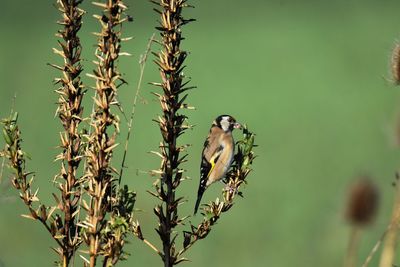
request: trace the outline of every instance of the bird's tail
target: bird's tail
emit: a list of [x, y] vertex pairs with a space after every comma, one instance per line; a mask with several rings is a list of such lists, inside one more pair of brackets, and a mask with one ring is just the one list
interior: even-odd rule
[[202, 184], [201, 182], [198, 190], [198, 194], [194, 210], [194, 216], [197, 213], [202, 197], [205, 191], [206, 187], [202, 185]]

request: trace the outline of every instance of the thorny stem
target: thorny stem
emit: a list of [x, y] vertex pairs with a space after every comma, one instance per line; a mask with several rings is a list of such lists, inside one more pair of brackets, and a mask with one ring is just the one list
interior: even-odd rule
[[173, 245], [172, 242], [171, 237], [172, 227], [173, 229], [171, 222], [172, 218], [171, 217], [171, 211], [169, 207], [169, 203], [173, 203], [175, 199], [175, 195], [173, 191], [172, 190], [172, 181], [167, 179], [166, 183], [168, 190], [167, 195], [166, 214], [166, 218], [161, 228], [164, 230], [162, 241], [163, 241], [164, 260], [164, 264], [166, 267], [173, 266], [173, 256], [175, 255], [171, 255], [171, 249]]
[[76, 212], [79, 208], [79, 204], [81, 197], [79, 180], [76, 173], [82, 158], [82, 143], [78, 128], [82, 118], [83, 108], [81, 104], [85, 92], [80, 77], [82, 70], [80, 55], [82, 49], [78, 35], [77, 36], [82, 24], [82, 19], [84, 12], [79, 6], [83, 0], [57, 0], [59, 11], [62, 13], [63, 19], [57, 23], [64, 27], [56, 35], [64, 41], [59, 41], [61, 50], [53, 49], [55, 53], [61, 56], [64, 61], [64, 66], [50, 65], [57, 69], [62, 71], [62, 77], [55, 80], [61, 86], [56, 91], [59, 95], [57, 114], [63, 126], [65, 132], [61, 134], [61, 143], [62, 153], [56, 157], [58, 160], [62, 160], [61, 171], [57, 176], [65, 182], [59, 182], [59, 188], [61, 192], [61, 201], [62, 205], [58, 205], [61, 210], [64, 214], [63, 231], [62, 230], [64, 248], [63, 252], [63, 265], [68, 266], [70, 261], [81, 242], [78, 236], [74, 235], [78, 228], [75, 221]]
[[[111, 212], [112, 203], [116, 193], [113, 184], [114, 179], [112, 173], [114, 170], [111, 166], [111, 161], [113, 150], [117, 145], [115, 142], [117, 134], [119, 131], [119, 117], [112, 113], [111, 106], [118, 106], [117, 93], [119, 86], [125, 82], [122, 78], [116, 66], [116, 62], [120, 55], [121, 41], [121, 33], [119, 28], [126, 19], [121, 16], [123, 12], [127, 9], [122, 0], [107, 0], [106, 3], [100, 3], [94, 2], [95, 5], [103, 8], [103, 16], [95, 16], [102, 25], [102, 32], [97, 34], [99, 36], [98, 45], [96, 52], [97, 61], [96, 68], [91, 76], [96, 80], [96, 94], [94, 101], [96, 105], [94, 113], [92, 115], [93, 121], [92, 125], [93, 131], [89, 138], [89, 145], [86, 153], [87, 161], [88, 193], [91, 198], [90, 205], [86, 222], [88, 226], [88, 237], [85, 241], [89, 244], [90, 262], [90, 266], [94, 267], [98, 256], [101, 251], [101, 232], [104, 228], [106, 224], [105, 217], [107, 213]], [[113, 125], [114, 131], [111, 133], [108, 129]]]
[[[57, 232], [55, 220], [49, 221], [50, 218], [53, 218], [51, 212], [47, 213], [47, 209], [44, 205], [40, 204], [36, 211], [33, 204], [35, 202], [39, 202], [39, 199], [37, 195], [38, 191], [33, 193], [32, 190], [33, 176], [28, 182], [27, 178], [34, 174], [25, 170], [25, 152], [22, 151], [21, 144], [22, 140], [21, 135], [17, 122], [18, 114], [16, 113], [9, 117], [11, 118], [3, 120], [4, 127], [3, 128], [4, 137], [6, 142], [6, 147], [1, 155], [8, 159], [10, 168], [14, 170], [15, 174], [12, 180], [12, 184], [16, 189], [20, 191], [20, 197], [29, 210], [30, 214], [22, 216], [35, 220], [40, 221], [53, 238], [58, 245], [61, 251], [65, 250], [64, 244], [56, 236]], [[62, 256], [59, 250], [56, 251]]]
[[184, 92], [191, 88], [185, 87], [188, 82], [183, 82], [184, 78], [183, 72], [184, 64], [187, 53], [180, 50], [180, 44], [183, 39], [181, 33], [181, 26], [193, 20], [185, 20], [182, 16], [183, 7], [187, 7], [186, 0], [160, 0], [159, 4], [153, 0], [161, 9], [156, 11], [161, 15], [161, 25], [157, 28], [161, 33], [163, 50], [158, 53], [156, 63], [159, 66], [162, 83], [154, 83], [162, 88], [164, 94], [157, 94], [164, 114], [157, 119], [163, 139], [160, 146], [162, 161], [160, 170], [156, 171], [161, 175], [160, 180], [160, 184], [156, 186], [157, 193], [163, 203], [156, 206], [154, 211], [159, 219], [159, 226], [157, 231], [162, 241], [163, 249], [162, 259], [165, 267], [170, 267], [178, 263], [175, 250], [175, 236], [172, 235], [173, 229], [182, 222], [178, 217], [178, 212], [177, 208], [183, 198], [176, 198], [175, 191], [182, 180], [182, 176], [184, 171], [180, 166], [186, 156], [180, 157], [180, 152], [184, 151], [185, 146], [178, 146], [178, 138], [189, 126], [185, 124], [186, 116], [179, 114], [180, 110], [188, 106], [184, 103], [187, 96]]

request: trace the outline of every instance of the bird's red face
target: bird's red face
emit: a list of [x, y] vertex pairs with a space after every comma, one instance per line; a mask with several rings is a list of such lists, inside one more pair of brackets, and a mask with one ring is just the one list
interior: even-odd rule
[[235, 122], [233, 126], [233, 128], [238, 129], [240, 129], [242, 127], [240, 123], [236, 122]]
[[218, 126], [226, 132], [231, 131], [234, 129], [238, 129], [241, 128], [241, 124], [237, 122], [236, 121], [232, 116], [228, 115], [222, 115], [218, 117], [217, 118], [215, 121], [216, 125]]

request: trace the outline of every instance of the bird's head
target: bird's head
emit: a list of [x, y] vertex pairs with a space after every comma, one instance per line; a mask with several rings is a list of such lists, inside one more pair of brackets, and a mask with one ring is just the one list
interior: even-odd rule
[[229, 115], [219, 115], [215, 120], [213, 124], [219, 127], [225, 131], [226, 132], [232, 131], [234, 129], [241, 128], [241, 124], [236, 122], [235, 118]]

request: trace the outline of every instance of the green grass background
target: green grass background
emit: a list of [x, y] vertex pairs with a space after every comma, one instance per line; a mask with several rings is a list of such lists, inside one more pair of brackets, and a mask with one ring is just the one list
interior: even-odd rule
[[[185, 11], [185, 16], [198, 19], [183, 29], [185, 40], [181, 47], [190, 52], [185, 73], [198, 88], [192, 91], [187, 101], [198, 109], [187, 112], [191, 123], [197, 125], [182, 138], [182, 143], [190, 143], [187, 173], [192, 179], [183, 184], [178, 193], [188, 198], [188, 204], [182, 207], [181, 215], [192, 213], [198, 184], [199, 162], [203, 142], [212, 121], [219, 114], [228, 113], [245, 123], [257, 134], [257, 158], [242, 200], [238, 199], [234, 208], [220, 220], [207, 239], [197, 243], [187, 255], [191, 261], [184, 266], [341, 266], [350, 230], [343, 217], [346, 190], [351, 181], [360, 174], [372, 175], [381, 191], [380, 208], [377, 219], [364, 233], [358, 259], [363, 260], [386, 228], [392, 208], [394, 172], [399, 168], [400, 153], [395, 144], [395, 127], [399, 112], [399, 90], [388, 81], [390, 52], [400, 34], [400, 1], [345, 0], [329, 1], [270, 0], [220, 0], [215, 1], [191, 1], [197, 8]], [[17, 93], [16, 108], [19, 112], [25, 148], [33, 158], [27, 167], [37, 173], [36, 183], [44, 202], [51, 203], [50, 192], [54, 189], [51, 181], [59, 165], [52, 162], [57, 153], [59, 122], [54, 117], [56, 97], [52, 80], [58, 73], [47, 66], [47, 62], [60, 63], [60, 59], [50, 51], [57, 44], [54, 35], [58, 28], [55, 22], [59, 16], [51, 1], [22, 0], [18, 1], [2, 1], [0, 21], [0, 116], [8, 116], [13, 95]], [[155, 200], [144, 191], [151, 189], [152, 178], [145, 174], [136, 175], [139, 169], [144, 171], [159, 167], [158, 159], [147, 151], [156, 150], [160, 137], [158, 128], [151, 120], [161, 112], [152, 92], [158, 89], [146, 83], [159, 80], [157, 68], [150, 60], [146, 69], [142, 94], [147, 103], [138, 105], [124, 181], [138, 192], [137, 207], [144, 210], [138, 214], [145, 235], [158, 244], [154, 231], [156, 224], [152, 211]], [[41, 225], [19, 217], [27, 211], [5, 177], [0, 186], [0, 267], [51, 266], [56, 257], [49, 248], [55, 245]], [[121, 69], [130, 84], [121, 89], [120, 100], [128, 111], [138, 78], [138, 59], [154, 29], [158, 18], [148, 1], [126, 1], [136, 22], [124, 25], [125, 35], [136, 37], [123, 48], [135, 56], [119, 60]], [[86, 73], [91, 71], [96, 38], [91, 33], [99, 28], [91, 14], [98, 10], [86, 1], [83, 6], [88, 11], [81, 34], [84, 47], [84, 66]], [[119, 266], [161, 266], [159, 258], [139, 241], [132, 239], [125, 249], [133, 255]], [[218, 197], [222, 185], [217, 183], [204, 195], [204, 202]], [[86, 112], [90, 110], [90, 97], [93, 92], [88, 91]], [[377, 266], [377, 256], [369, 266]], [[92, 81], [85, 77], [85, 84], [92, 85]], [[191, 219], [195, 224], [200, 220], [198, 216]], [[118, 166], [120, 151], [114, 163]]]

